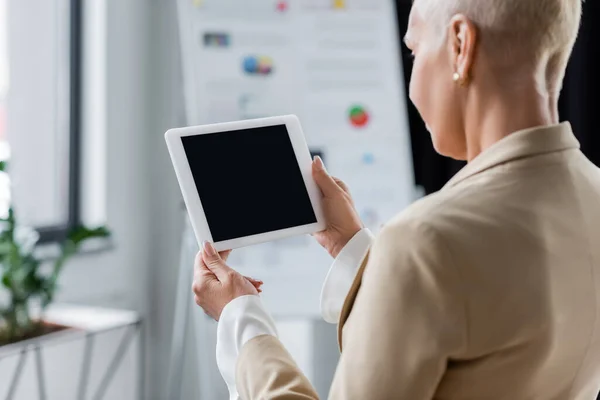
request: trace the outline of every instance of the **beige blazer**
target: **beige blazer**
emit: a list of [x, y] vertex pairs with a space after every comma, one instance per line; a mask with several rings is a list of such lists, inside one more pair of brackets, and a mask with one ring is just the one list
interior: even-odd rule
[[[600, 171], [582, 153], [568, 123], [517, 132], [496, 143], [461, 170], [441, 191], [418, 201], [387, 224], [376, 239], [347, 296], [339, 324], [340, 360], [330, 392], [330, 399], [382, 400], [387, 399], [420, 399], [594, 400], [600, 389]], [[317, 399], [315, 391], [278, 340], [271, 336], [258, 336], [244, 345], [237, 363], [236, 382], [242, 399]]]

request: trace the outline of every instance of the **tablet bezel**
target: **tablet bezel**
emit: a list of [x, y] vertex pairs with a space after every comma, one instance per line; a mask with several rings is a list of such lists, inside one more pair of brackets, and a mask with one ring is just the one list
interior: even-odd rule
[[[303, 234], [311, 234], [325, 229], [325, 221], [322, 206], [322, 195], [312, 176], [312, 159], [298, 118], [294, 115], [281, 116], [238, 121], [171, 129], [164, 134], [166, 142], [195, 235], [199, 245], [205, 240], [212, 242], [218, 251], [229, 250]], [[258, 234], [217, 242], [213, 242], [209, 227], [183, 145], [181, 137], [208, 134], [279, 125], [285, 124], [317, 221], [315, 223]]]

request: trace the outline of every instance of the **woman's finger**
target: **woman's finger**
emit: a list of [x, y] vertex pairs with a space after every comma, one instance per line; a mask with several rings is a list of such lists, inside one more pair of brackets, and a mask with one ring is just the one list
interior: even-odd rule
[[257, 280], [253, 278], [245, 276], [245, 277], [249, 282], [253, 284], [257, 290], [262, 291], [260, 288], [263, 284], [264, 282], [260, 280]]
[[202, 257], [202, 252], [198, 252], [195, 259], [194, 268], [194, 275], [198, 274], [199, 275], [215, 276], [216, 277], [214, 273], [207, 267]]
[[340, 179], [335, 177], [332, 177], [336, 184], [345, 192], [350, 195], [350, 190], [346, 183]]
[[233, 250], [227, 250], [225, 251], [219, 252], [219, 255], [223, 261], [227, 261], [227, 260], [230, 255], [232, 251]]

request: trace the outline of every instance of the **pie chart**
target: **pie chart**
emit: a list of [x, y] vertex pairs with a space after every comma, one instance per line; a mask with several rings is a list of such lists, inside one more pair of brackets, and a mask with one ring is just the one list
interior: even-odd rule
[[350, 122], [353, 126], [358, 127], [363, 127], [367, 125], [369, 121], [369, 115], [363, 106], [355, 105], [350, 108], [349, 112], [349, 116]]

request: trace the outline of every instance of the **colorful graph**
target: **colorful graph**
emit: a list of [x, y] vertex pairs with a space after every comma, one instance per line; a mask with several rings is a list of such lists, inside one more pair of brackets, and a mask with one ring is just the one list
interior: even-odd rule
[[349, 119], [351, 124], [356, 127], [363, 127], [367, 125], [369, 121], [370, 117], [368, 113], [363, 106], [359, 105], [355, 105], [350, 108], [349, 113]]
[[273, 69], [273, 62], [271, 58], [267, 56], [246, 56], [243, 61], [243, 67], [244, 71], [248, 74], [255, 75], [268, 75], [272, 73]]
[[209, 47], [228, 47], [230, 44], [230, 35], [227, 33], [212, 32], [204, 33], [203, 38], [204, 46]]
[[289, 6], [287, 1], [286, 0], [282, 0], [277, 2], [276, 7], [277, 11], [282, 12], [283, 12], [287, 11]]
[[370, 165], [374, 164], [375, 160], [375, 157], [373, 153], [365, 153], [362, 158], [364, 164]]
[[343, 9], [346, 7], [345, 0], [333, 0], [333, 8], [336, 9]]

